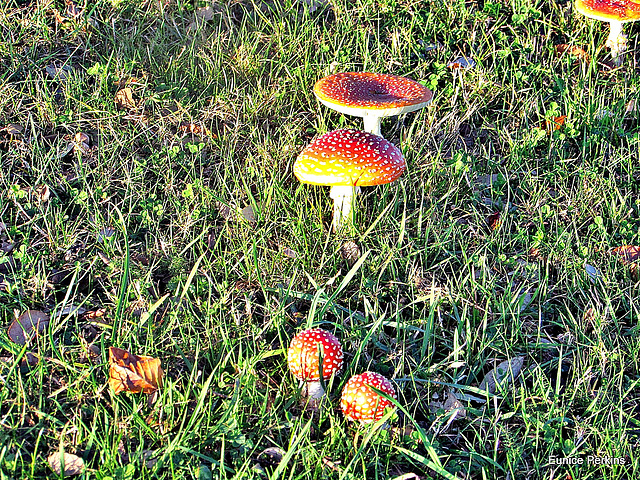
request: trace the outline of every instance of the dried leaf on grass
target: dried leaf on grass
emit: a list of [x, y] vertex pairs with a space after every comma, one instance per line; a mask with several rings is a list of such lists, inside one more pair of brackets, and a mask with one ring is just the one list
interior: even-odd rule
[[346, 260], [349, 265], [353, 265], [361, 256], [361, 251], [357, 243], [353, 241], [349, 240], [344, 243], [341, 248], [340, 253], [343, 259]]
[[472, 58], [468, 57], [461, 56], [448, 64], [448, 67], [453, 70], [464, 69], [472, 69], [475, 67], [476, 63]]
[[590, 57], [587, 52], [583, 49], [579, 47], [573, 45], [563, 44], [555, 45], [556, 55], [561, 56], [565, 54], [568, 54], [576, 58], [576, 59], [588, 62]]
[[596, 325], [596, 320], [598, 316], [598, 313], [596, 309], [591, 307], [584, 311], [582, 321], [583, 325], [588, 328], [594, 328]]
[[200, 124], [192, 123], [186, 123], [178, 126], [178, 131], [194, 135], [205, 136], [211, 136], [211, 131], [205, 126]]
[[631, 274], [634, 275], [638, 275], [638, 269], [640, 261], [640, 247], [632, 245], [624, 245], [612, 249], [610, 253], [618, 258], [622, 264], [628, 266]]
[[464, 406], [456, 396], [452, 392], [448, 392], [448, 397], [443, 406], [444, 410], [448, 412], [454, 412], [455, 417], [460, 419], [466, 417], [466, 410]]
[[541, 129], [549, 133], [550, 133], [556, 130], [560, 130], [564, 125], [567, 118], [566, 114], [558, 117], [553, 117], [550, 119], [545, 119], [541, 125]]
[[73, 18], [81, 16], [84, 12], [84, 9], [80, 7], [71, 0], [65, 0], [65, 3], [67, 7], [66, 11], [66, 15], [69, 17], [73, 17]]
[[161, 361], [156, 358], [144, 356], [139, 356], [132, 354], [126, 350], [114, 347], [109, 347], [109, 383], [116, 395], [124, 391], [134, 393], [141, 393], [151, 394], [157, 391], [161, 385], [163, 376], [163, 371], [161, 367]]
[[214, 9], [210, 6], [205, 6], [207, 7], [201, 7], [196, 10], [195, 15], [197, 18], [203, 21], [210, 21], [214, 19], [214, 15], [215, 13]]
[[640, 247], [632, 245], [624, 245], [612, 249], [611, 253], [617, 256], [622, 263], [626, 264], [634, 262], [640, 260]]
[[13, 136], [19, 136], [23, 134], [24, 129], [21, 125], [15, 124], [10, 124], [5, 127], [2, 130], [6, 131], [9, 134]]
[[48, 462], [51, 468], [56, 475], [60, 475], [64, 472], [65, 476], [79, 475], [83, 473], [85, 469], [85, 465], [83, 459], [73, 454], [61, 452], [55, 452], [48, 457]]
[[495, 393], [497, 389], [504, 389], [518, 377], [524, 363], [524, 357], [517, 357], [510, 360], [505, 360], [486, 374], [479, 386], [479, 390], [484, 390], [491, 394]]
[[8, 332], [9, 338], [16, 344], [23, 346], [32, 340], [38, 333], [42, 333], [47, 327], [51, 318], [43, 312], [35, 310], [28, 310], [14, 320], [9, 327]]
[[87, 311], [83, 314], [83, 317], [88, 320], [93, 320], [101, 318], [105, 316], [106, 312], [106, 308], [98, 308], [98, 309]]
[[240, 209], [236, 207], [232, 207], [221, 202], [218, 202], [217, 207], [220, 214], [225, 220], [240, 221], [244, 220], [251, 224], [255, 224], [257, 220], [252, 206], [250, 205]]
[[287, 247], [280, 246], [280, 250], [283, 254], [285, 256], [292, 259], [296, 259], [298, 256], [297, 252]]
[[502, 223], [501, 216], [501, 212], [495, 212], [493, 213], [487, 217], [486, 222], [487, 220], [487, 225], [490, 231], [494, 231], [499, 228]]
[[114, 101], [118, 109], [125, 110], [133, 109], [136, 107], [136, 103], [133, 97], [133, 91], [129, 86], [118, 91], [115, 96]]
[[38, 200], [42, 203], [46, 203], [50, 198], [50, 189], [47, 185], [43, 184], [35, 187], [35, 192], [36, 190]]

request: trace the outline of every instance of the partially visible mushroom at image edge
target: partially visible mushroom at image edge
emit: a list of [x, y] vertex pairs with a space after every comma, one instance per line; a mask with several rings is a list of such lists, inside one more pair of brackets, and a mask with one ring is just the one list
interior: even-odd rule
[[623, 32], [623, 24], [640, 19], [640, 0], [576, 0], [575, 5], [576, 10], [587, 17], [610, 23], [610, 32], [606, 44], [610, 49], [612, 58], [618, 66], [627, 47], [627, 37]]
[[342, 347], [338, 339], [328, 331], [318, 328], [313, 328], [299, 332], [292, 340], [288, 349], [288, 365], [292, 374], [303, 383], [303, 395], [307, 396], [311, 407], [316, 408], [325, 393], [320, 380], [321, 376], [323, 380], [329, 380], [331, 376], [340, 372], [343, 364], [343, 354]]
[[346, 226], [353, 228], [353, 198], [361, 186], [371, 186], [389, 183], [399, 178], [407, 167], [401, 152], [396, 146], [379, 136], [369, 133], [355, 130], [341, 129], [322, 135], [316, 139], [300, 153], [294, 165], [294, 174], [301, 182], [316, 185], [331, 186], [330, 196], [334, 201], [332, 228], [335, 233]]
[[389, 380], [381, 374], [374, 372], [364, 372], [364, 373], [352, 376], [344, 387], [341, 397], [340, 405], [344, 415], [347, 420], [360, 422], [365, 424], [375, 422], [382, 419], [387, 408], [394, 408], [393, 403], [376, 392], [370, 387], [374, 387], [394, 399], [397, 398], [395, 390], [393, 386]]
[[394, 75], [365, 72], [345, 72], [331, 75], [320, 80], [314, 85], [314, 93], [320, 102], [332, 109], [344, 114], [363, 117], [364, 123], [364, 130], [375, 135], [381, 135], [380, 123], [382, 118], [415, 111], [428, 105], [434, 96], [430, 90], [419, 83], [408, 78]]

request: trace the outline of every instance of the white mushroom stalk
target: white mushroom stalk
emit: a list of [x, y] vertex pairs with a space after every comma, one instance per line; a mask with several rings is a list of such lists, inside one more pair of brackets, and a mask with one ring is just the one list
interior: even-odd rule
[[382, 136], [381, 131], [381, 117], [372, 113], [370, 114], [366, 114], [363, 116], [364, 126], [364, 131], [380, 136]]
[[355, 197], [361, 190], [359, 186], [333, 186], [330, 190], [330, 196], [334, 201], [332, 225], [332, 231], [335, 233], [354, 227], [354, 207]]
[[623, 32], [623, 23], [619, 21], [610, 21], [610, 32], [605, 45], [610, 49], [611, 57], [617, 65], [620, 65], [622, 60], [623, 55], [627, 48], [627, 37]]

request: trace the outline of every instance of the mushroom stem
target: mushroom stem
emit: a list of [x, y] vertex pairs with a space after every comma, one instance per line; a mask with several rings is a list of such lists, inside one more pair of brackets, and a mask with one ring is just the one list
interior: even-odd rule
[[313, 411], [317, 411], [320, 407], [320, 405], [325, 394], [325, 391], [322, 386], [320, 381], [313, 382], [303, 382], [302, 389], [303, 402], [306, 403], [307, 408]]
[[370, 114], [368, 113], [363, 116], [364, 124], [364, 129], [365, 131], [376, 135], [381, 136], [381, 117], [375, 114]]
[[307, 395], [310, 400], [320, 400], [324, 396], [325, 392], [320, 381], [316, 381], [312, 382], [308, 382], [304, 385], [303, 389], [303, 393], [306, 393], [306, 397]]
[[611, 56], [615, 65], [620, 65], [622, 61], [622, 58], [627, 46], [627, 37], [623, 32], [623, 23], [619, 21], [610, 21], [610, 32], [605, 45], [610, 48]]
[[330, 196], [334, 201], [332, 228], [333, 232], [335, 233], [341, 230], [345, 227], [349, 228], [353, 228], [353, 206], [355, 195], [360, 191], [360, 187], [355, 186], [333, 186], [330, 191]]

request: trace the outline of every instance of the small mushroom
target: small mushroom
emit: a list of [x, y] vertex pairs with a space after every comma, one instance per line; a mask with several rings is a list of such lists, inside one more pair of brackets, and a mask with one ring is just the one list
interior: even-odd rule
[[[288, 349], [288, 365], [292, 374], [303, 383], [303, 392], [309, 399], [310, 406], [315, 409], [325, 393], [320, 380], [321, 375], [324, 380], [329, 380], [331, 376], [340, 372], [343, 364], [343, 354], [342, 347], [338, 339], [328, 331], [318, 328], [313, 328], [299, 332], [292, 340]], [[322, 364], [319, 363], [322, 355]]]
[[577, 11], [590, 18], [610, 23], [610, 32], [606, 44], [610, 49], [612, 58], [615, 64], [619, 65], [627, 46], [627, 37], [623, 32], [623, 23], [631, 22], [640, 19], [640, 3], [636, 0], [576, 0], [575, 5]]
[[352, 421], [358, 421], [365, 424], [375, 422], [383, 418], [386, 407], [393, 408], [393, 404], [387, 399], [381, 396], [370, 387], [374, 387], [395, 399], [397, 398], [394, 387], [388, 379], [380, 374], [368, 371], [351, 377], [345, 386], [342, 393], [340, 405], [346, 419]]
[[364, 123], [364, 130], [375, 135], [381, 135], [380, 124], [382, 118], [410, 112], [423, 108], [431, 102], [433, 95], [431, 91], [416, 81], [403, 77], [394, 75], [365, 72], [345, 72], [331, 75], [320, 80], [314, 85], [314, 93], [320, 102], [332, 109], [345, 114], [363, 117]]
[[334, 233], [347, 224], [353, 227], [353, 198], [361, 186], [372, 186], [388, 183], [397, 179], [406, 170], [406, 163], [400, 149], [380, 136], [356, 130], [341, 129], [322, 135], [316, 139], [300, 153], [294, 165], [294, 173], [301, 182], [316, 185], [332, 186], [330, 196], [334, 201], [334, 209], [332, 225]]

